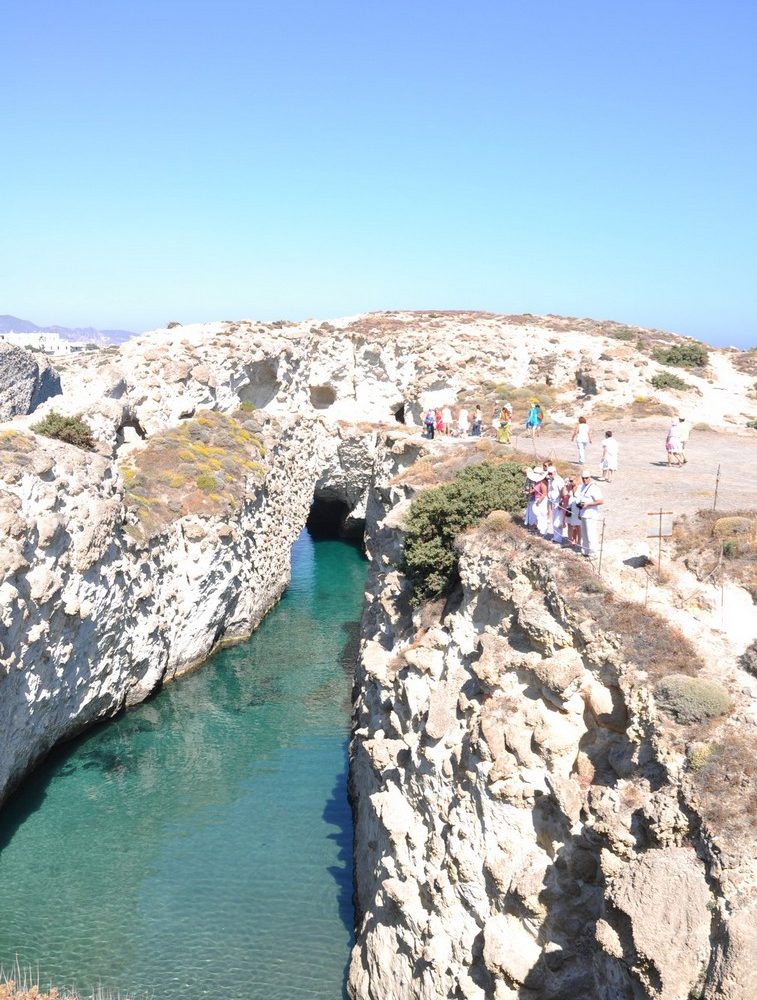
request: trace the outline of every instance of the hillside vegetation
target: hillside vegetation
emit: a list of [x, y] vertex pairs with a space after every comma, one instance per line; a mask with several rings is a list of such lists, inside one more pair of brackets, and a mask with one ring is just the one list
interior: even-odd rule
[[126, 506], [137, 514], [137, 525], [131, 525], [132, 533], [142, 537], [150, 537], [178, 518], [191, 514], [216, 515], [237, 509], [250, 482], [261, 482], [265, 472], [262, 430], [253, 413], [243, 408], [230, 415], [210, 410], [200, 411], [195, 418], [181, 423], [177, 428], [152, 437], [146, 447], [132, 452], [120, 466]]

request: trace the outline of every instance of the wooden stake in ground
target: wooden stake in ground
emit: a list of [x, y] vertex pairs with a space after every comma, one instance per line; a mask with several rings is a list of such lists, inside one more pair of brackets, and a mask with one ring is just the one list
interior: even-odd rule
[[658, 561], [657, 568], [659, 581], [661, 566], [661, 559], [662, 541], [663, 537], [670, 537], [672, 534], [672, 522], [666, 523], [663, 530], [663, 517], [672, 516], [673, 512], [665, 512], [661, 507], [659, 511], [647, 512], [647, 515], [658, 519], [657, 531], [653, 529], [647, 531], [647, 537], [657, 537], [659, 541], [658, 546]]

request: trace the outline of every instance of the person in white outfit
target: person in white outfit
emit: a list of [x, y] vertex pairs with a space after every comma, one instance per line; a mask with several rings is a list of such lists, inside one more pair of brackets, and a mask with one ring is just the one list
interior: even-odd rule
[[453, 430], [453, 419], [451, 410], [449, 406], [444, 406], [442, 410], [443, 433], [446, 435], [451, 435]]
[[618, 468], [618, 454], [619, 448], [617, 440], [613, 436], [613, 431], [606, 431], [603, 443], [603, 449], [601, 459], [601, 465], [604, 481], [611, 483], [613, 479], [613, 474]]
[[458, 417], [458, 433], [462, 436], [467, 436], [469, 432], [469, 417], [468, 410], [464, 407], [462, 407], [459, 412]]
[[525, 526], [535, 526], [539, 534], [544, 536], [547, 532], [548, 516], [548, 504], [547, 495], [546, 472], [538, 467], [527, 470], [528, 488], [528, 500], [525, 517]]
[[601, 519], [599, 508], [604, 502], [601, 491], [592, 478], [591, 473], [588, 469], [582, 469], [581, 484], [578, 488], [575, 496], [577, 505], [580, 511], [583, 555], [590, 558], [597, 554], [599, 546], [599, 534]]
[[564, 481], [553, 465], [548, 465], [547, 471], [548, 529], [552, 534], [553, 542], [562, 543], [564, 523], [564, 512], [561, 508], [560, 503], [561, 492], [563, 488]]
[[668, 431], [666, 438], [666, 443], [667, 465], [670, 467], [672, 463], [681, 467], [684, 463], [684, 458], [683, 451], [679, 436], [679, 420], [674, 419]]
[[578, 457], [578, 464], [583, 465], [585, 458], [585, 454], [586, 446], [592, 442], [590, 431], [585, 417], [581, 416], [573, 432], [571, 440], [576, 442]]
[[689, 438], [690, 430], [690, 424], [683, 416], [679, 416], [678, 434], [678, 438], [681, 448], [681, 452], [680, 453], [684, 464], [687, 464], [686, 451], [686, 446]]

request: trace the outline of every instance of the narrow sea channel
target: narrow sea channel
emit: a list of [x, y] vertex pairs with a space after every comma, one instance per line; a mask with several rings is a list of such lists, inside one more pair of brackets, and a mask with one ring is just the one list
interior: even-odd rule
[[53, 754], [0, 813], [0, 963], [7, 972], [16, 960], [38, 973], [40, 983], [91, 990], [94, 985], [162, 1000], [340, 1000], [352, 937], [351, 866], [352, 828], [346, 790], [347, 743], [352, 672], [367, 564], [357, 548], [336, 540], [315, 541], [305, 532], [293, 546], [291, 587], [249, 641], [218, 653], [203, 668], [171, 685], [146, 703]]

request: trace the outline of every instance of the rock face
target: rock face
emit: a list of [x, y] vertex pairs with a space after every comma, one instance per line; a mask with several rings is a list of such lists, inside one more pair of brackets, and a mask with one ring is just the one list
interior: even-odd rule
[[6, 420], [16, 415], [32, 413], [40, 404], [61, 392], [61, 383], [58, 375], [43, 356], [34, 354], [16, 346], [0, 342], [0, 420]]
[[281, 429], [270, 425], [264, 433], [264, 470], [248, 480], [240, 501], [231, 513], [186, 512], [146, 534], [132, 505], [125, 503], [124, 484], [108, 459], [58, 442], [10, 432], [0, 433], [0, 458], [4, 475], [0, 557], [0, 731], [3, 735], [0, 775], [0, 799], [51, 746], [88, 725], [146, 697], [159, 684], [205, 659], [217, 641], [249, 635], [289, 582], [290, 546], [305, 524], [319, 482], [326, 493], [366, 506], [361, 493], [369, 480], [375, 434], [357, 431], [353, 437], [314, 420]]
[[601, 632], [582, 612], [580, 597], [558, 573], [565, 560], [517, 531], [504, 539], [486, 523], [459, 543], [462, 591], [443, 608], [410, 614], [407, 583], [399, 569], [401, 511], [407, 502], [395, 475], [406, 447], [397, 441], [379, 465], [369, 507], [366, 542], [372, 560], [357, 681], [350, 785], [356, 821], [355, 874], [359, 924], [349, 975], [349, 991], [354, 1000], [465, 998], [472, 1000], [554, 1000], [571, 997], [599, 1000], [688, 1000], [692, 996], [748, 999], [754, 959], [742, 929], [755, 923], [749, 893], [735, 891], [719, 851], [706, 843], [674, 760], [657, 739], [654, 708], [614, 634]]

